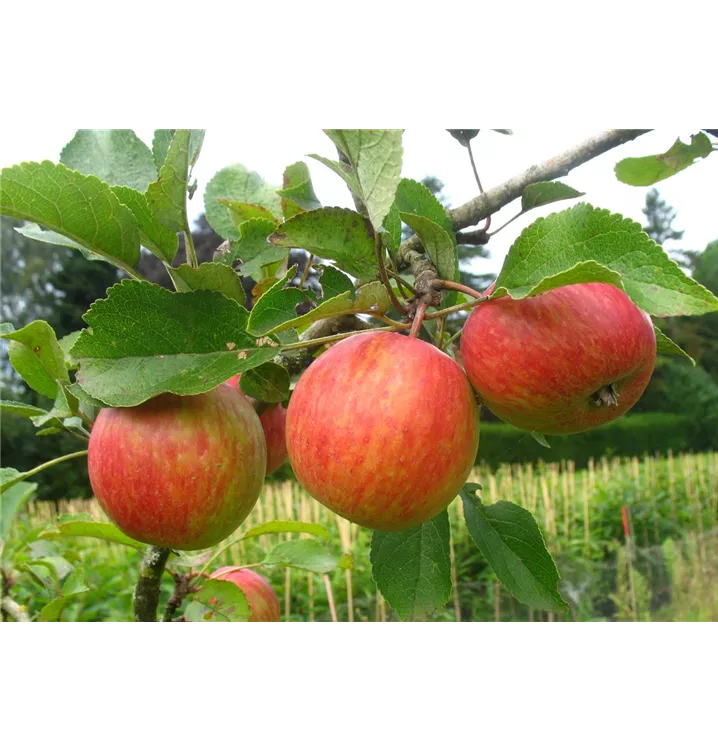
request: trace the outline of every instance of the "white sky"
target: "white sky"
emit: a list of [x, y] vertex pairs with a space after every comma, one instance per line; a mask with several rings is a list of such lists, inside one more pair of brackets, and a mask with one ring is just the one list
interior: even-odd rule
[[[352, 207], [351, 199], [342, 180], [327, 168], [306, 156], [309, 152], [336, 158], [333, 144], [319, 129], [297, 126], [273, 130], [265, 125], [252, 128], [243, 126], [207, 130], [202, 153], [194, 172], [199, 184], [197, 193], [188, 206], [193, 217], [202, 212], [205, 185], [219, 169], [234, 163], [241, 163], [260, 174], [266, 181], [279, 186], [285, 166], [302, 159], [309, 165], [316, 193], [322, 204]], [[666, 151], [678, 136], [687, 143], [693, 131], [658, 130], [613, 150], [572, 171], [563, 181], [587, 195], [580, 199], [643, 223], [642, 208], [649, 188], [636, 188], [619, 183], [613, 172], [614, 163], [627, 156], [640, 156]], [[515, 130], [512, 137], [484, 130], [473, 142], [475, 157], [484, 188], [488, 189], [594, 134], [597, 130]], [[718, 237], [718, 154], [702, 160], [683, 172], [656, 185], [664, 199], [677, 210], [675, 229], [685, 229], [684, 239], [665, 248], [701, 249]], [[434, 175], [445, 183], [444, 194], [454, 207], [478, 194], [466, 150], [443, 129], [408, 128], [404, 135], [403, 176], [419, 180], [427, 175]], [[58, 160], [61, 149], [74, 135], [74, 129], [61, 127], [54, 130], [34, 130], [3, 124], [0, 146], [0, 166], [5, 167], [23, 161]], [[532, 212], [511, 224], [490, 241], [491, 258], [476, 262], [473, 271], [497, 273], [510, 246], [523, 228], [539, 217], [573, 205], [577, 201], [563, 201]], [[519, 210], [517, 202], [501, 210], [492, 220], [493, 227], [499, 227]], [[151, 146], [152, 130], [136, 129], [138, 136]]]

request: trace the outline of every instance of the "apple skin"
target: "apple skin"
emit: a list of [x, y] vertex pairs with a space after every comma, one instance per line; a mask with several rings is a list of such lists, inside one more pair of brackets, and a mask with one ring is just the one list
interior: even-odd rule
[[[266, 475], [270, 474], [277, 470], [286, 460], [288, 455], [285, 435], [286, 409], [279, 403], [267, 406], [259, 416], [265, 435], [267, 447], [267, 460]], [[239, 388], [240, 373], [227, 380], [226, 383], [238, 389], [241, 395], [246, 396]]]
[[223, 384], [208, 393], [186, 397], [164, 394], [136, 407], [102, 409], [93, 427], [88, 450], [89, 477], [95, 496], [111, 520], [127, 535], [141, 542], [171, 549], [192, 550], [210, 547], [228, 537], [250, 513], [257, 500], [263, 483], [266, 461], [266, 445], [260, 421], [249, 403], [234, 389]]
[[368, 528], [381, 531], [398, 531], [417, 526], [438, 514], [455, 498], [474, 466], [479, 440], [478, 408], [466, 375], [453, 359], [426, 342], [393, 332], [368, 332], [355, 335], [335, 345], [313, 362], [300, 378], [289, 402], [286, 429], [290, 462], [300, 483], [313, 497], [339, 515]]
[[[501, 419], [517, 427], [550, 435], [577, 433], [603, 425], [621, 416], [635, 404], [643, 393], [653, 372], [656, 356], [655, 332], [650, 317], [639, 309], [622, 290], [608, 284], [593, 282], [560, 287], [532, 298], [513, 300], [507, 296], [481, 304], [473, 310], [462, 330], [460, 350], [468, 378], [486, 406]], [[612, 386], [618, 403], [597, 405], [595, 394], [607, 386]]]
[[230, 565], [214, 571], [209, 578], [230, 581], [238, 586], [244, 593], [249, 603], [251, 614], [248, 622], [279, 622], [281, 610], [279, 598], [270, 583], [260, 575], [249, 569], [234, 569]]

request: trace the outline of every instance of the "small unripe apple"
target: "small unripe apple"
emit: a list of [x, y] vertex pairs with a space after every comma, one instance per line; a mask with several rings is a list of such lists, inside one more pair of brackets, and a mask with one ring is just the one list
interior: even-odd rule
[[[281, 403], [266, 406], [259, 416], [265, 435], [267, 447], [267, 460], [266, 475], [270, 474], [277, 470], [287, 459], [287, 452], [285, 432], [286, 416], [286, 410]], [[224, 382], [237, 388], [241, 394], [245, 396], [239, 387], [240, 374], [238, 374]]]
[[238, 586], [246, 596], [251, 612], [248, 622], [280, 622], [280, 602], [275, 591], [269, 582], [260, 575], [249, 569], [238, 569], [227, 566], [213, 572], [209, 578], [230, 581]]
[[635, 404], [643, 393], [653, 372], [656, 356], [655, 332], [650, 317], [639, 309], [623, 291], [612, 285], [594, 282], [559, 287], [532, 298], [514, 300], [507, 296], [479, 304], [469, 316], [461, 335], [461, 354], [468, 377], [481, 399], [494, 414], [516, 427], [551, 435], [577, 433], [605, 424], [621, 416]]
[[300, 378], [290, 400], [287, 416], [287, 445], [292, 466], [300, 483], [313, 497], [338, 514], [358, 524], [375, 530], [398, 531], [417, 526], [438, 514], [455, 498], [474, 466], [479, 440], [478, 412], [471, 387], [458, 364], [434, 346], [420, 340], [392, 332], [368, 332], [355, 335], [335, 345], [313, 362]]
[[266, 445], [260, 421], [250, 404], [233, 388], [223, 384], [208, 393], [186, 397], [164, 394], [133, 408], [102, 408], [93, 427], [88, 450], [89, 477], [95, 496], [111, 520], [128, 536], [145, 543], [173, 549], [192, 550], [210, 547], [228, 537], [249, 514], [257, 501], [263, 482], [266, 463]]

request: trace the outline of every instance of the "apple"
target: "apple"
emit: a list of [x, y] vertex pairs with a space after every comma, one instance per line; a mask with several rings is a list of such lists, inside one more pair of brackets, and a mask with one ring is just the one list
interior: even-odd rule
[[89, 478], [95, 495], [110, 519], [127, 535], [141, 542], [171, 549], [192, 550], [210, 547], [228, 537], [250, 513], [258, 498], [263, 482], [266, 463], [266, 444], [259, 419], [249, 403], [233, 388], [223, 384], [208, 393], [184, 397], [166, 393], [133, 408], [102, 408], [92, 430], [88, 451]]
[[653, 372], [656, 356], [655, 332], [650, 317], [638, 308], [623, 291], [612, 285], [594, 282], [560, 287], [531, 298], [513, 300], [508, 296], [482, 303], [473, 310], [462, 330], [460, 350], [468, 378], [484, 403], [497, 416], [516, 427], [551, 435], [576, 433], [606, 424], [627, 412], [643, 394]]
[[249, 603], [251, 614], [248, 622], [280, 622], [280, 602], [275, 591], [269, 582], [260, 575], [249, 569], [239, 569], [227, 566], [213, 572], [209, 578], [230, 581], [238, 586], [244, 593]]
[[336, 513], [360, 525], [379, 531], [400, 531], [419, 525], [439, 513], [455, 498], [474, 466], [479, 440], [478, 410], [472, 390], [461, 368], [451, 358], [426, 342], [393, 332], [361, 332], [333, 346], [313, 362], [299, 379], [288, 406], [286, 432], [290, 461], [298, 479], [309, 494]]
[[[287, 459], [287, 451], [285, 435], [286, 410], [281, 403], [269, 405], [258, 415], [264, 431], [267, 447], [267, 460], [266, 475], [270, 474], [277, 470]], [[247, 397], [239, 388], [240, 373], [224, 382], [237, 388], [242, 395]]]

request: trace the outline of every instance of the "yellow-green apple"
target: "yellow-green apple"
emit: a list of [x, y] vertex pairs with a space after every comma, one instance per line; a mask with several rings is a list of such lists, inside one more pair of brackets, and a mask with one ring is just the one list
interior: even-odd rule
[[259, 419], [249, 403], [236, 389], [223, 384], [208, 393], [186, 397], [164, 394], [133, 408], [102, 408], [92, 430], [88, 452], [89, 477], [95, 496], [111, 520], [127, 535], [141, 542], [174, 549], [191, 550], [209, 547], [228, 537], [249, 514], [257, 500], [265, 477], [266, 445]]
[[656, 356], [655, 332], [649, 316], [638, 308], [622, 290], [605, 283], [585, 283], [556, 288], [532, 298], [517, 300], [505, 297], [482, 303], [473, 310], [462, 330], [460, 351], [468, 377], [481, 399], [494, 414], [516, 427], [552, 435], [576, 433], [608, 423], [627, 412], [642, 395], [653, 372]]
[[270, 583], [260, 575], [249, 569], [239, 569], [228, 566], [217, 569], [209, 578], [230, 581], [238, 586], [244, 593], [249, 605], [251, 614], [248, 622], [280, 622], [280, 603], [276, 593]]
[[[286, 410], [281, 403], [267, 405], [258, 415], [264, 431], [267, 447], [267, 460], [266, 475], [270, 474], [277, 470], [287, 459], [287, 451], [285, 434]], [[240, 373], [225, 382], [239, 389]]]
[[470, 384], [455, 361], [435, 347], [420, 340], [392, 332], [368, 332], [355, 335], [335, 345], [313, 362], [300, 378], [289, 402], [286, 430], [290, 461], [299, 481], [313, 497], [338, 514], [362, 526], [381, 531], [398, 531], [417, 526], [441, 512], [456, 496], [474, 466], [479, 440], [478, 411]]

